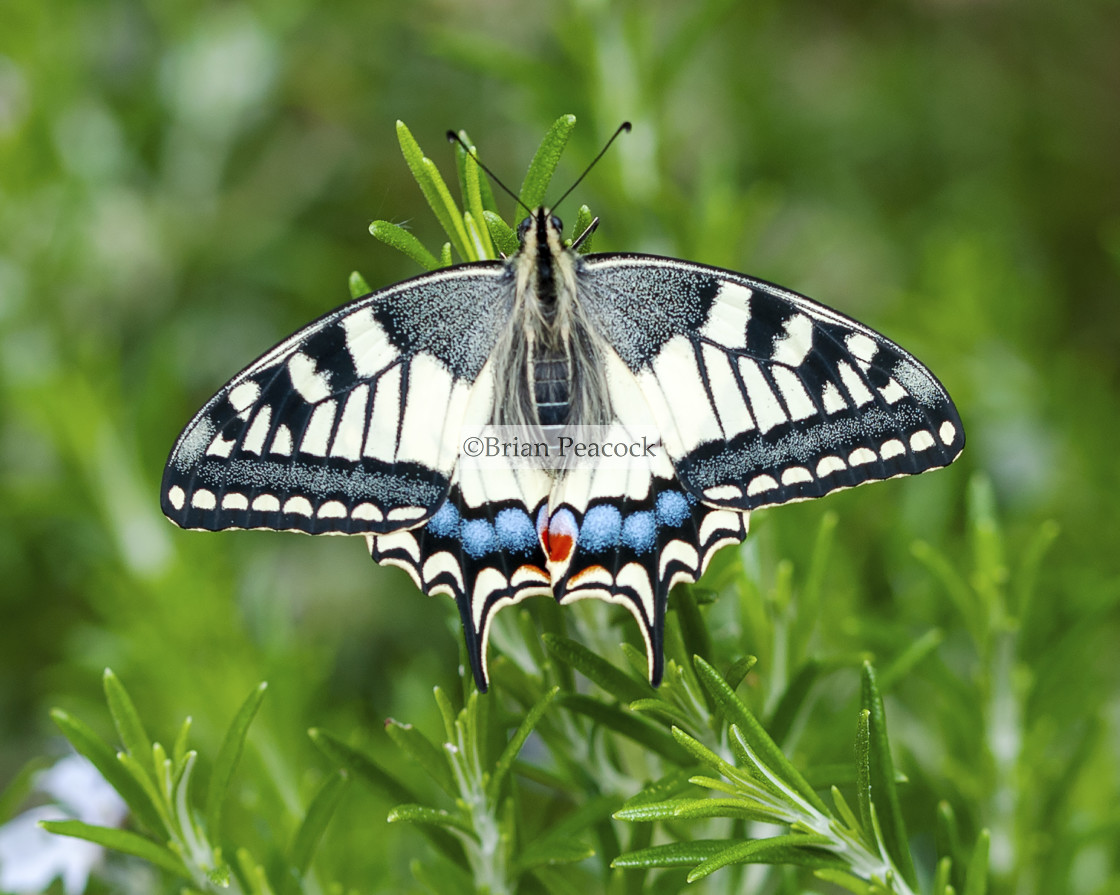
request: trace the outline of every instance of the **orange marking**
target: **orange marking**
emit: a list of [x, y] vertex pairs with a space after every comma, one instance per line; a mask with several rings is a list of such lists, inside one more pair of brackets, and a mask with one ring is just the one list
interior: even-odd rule
[[546, 572], [539, 567], [532, 564], [523, 564], [516, 570], [511, 578], [519, 576], [531, 577], [539, 579], [541, 583], [549, 583], [550, 577]]
[[610, 572], [602, 565], [592, 565], [581, 570], [569, 580], [569, 587], [579, 586], [583, 579], [595, 573], [605, 573], [610, 578]]
[[574, 540], [569, 534], [549, 531], [546, 535], [547, 539], [547, 554], [550, 561], [555, 562], [564, 562], [571, 554]]

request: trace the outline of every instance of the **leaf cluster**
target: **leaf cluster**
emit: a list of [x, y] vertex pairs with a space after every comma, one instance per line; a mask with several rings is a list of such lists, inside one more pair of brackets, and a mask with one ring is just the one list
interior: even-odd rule
[[261, 684], [250, 693], [232, 721], [212, 765], [204, 800], [193, 780], [199, 754], [189, 748], [190, 718], [183, 721], [170, 753], [159, 742], [151, 740], [126, 688], [108, 668], [103, 678], [105, 696], [122, 748], [116, 751], [81, 720], [59, 709], [51, 715], [76, 751], [88, 759], [126, 802], [135, 829], [119, 829], [88, 824], [78, 820], [44, 821], [41, 825], [50, 832], [83, 839], [142, 859], [186, 882], [185, 893], [229, 892], [247, 895], [282, 895], [304, 891], [312, 857], [333, 810], [348, 781], [341, 771], [326, 777], [312, 799], [294, 836], [279, 856], [269, 856], [271, 875], [261, 860], [244, 847], [235, 849], [231, 861], [220, 844], [223, 814], [250, 725], [264, 699], [266, 684]]

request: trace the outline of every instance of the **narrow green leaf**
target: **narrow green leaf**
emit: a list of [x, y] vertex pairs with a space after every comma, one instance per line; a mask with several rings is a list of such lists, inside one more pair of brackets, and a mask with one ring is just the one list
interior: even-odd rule
[[242, 704], [226, 732], [212, 769], [205, 806], [206, 830], [215, 841], [220, 841], [222, 813], [227, 792], [241, 755], [248, 729], [260, 706], [268, 684], [263, 682], [255, 687]]
[[967, 867], [964, 887], [962, 895], [986, 895], [987, 888], [990, 842], [990, 832], [986, 829], [981, 829]]
[[904, 679], [920, 662], [935, 651], [944, 640], [944, 634], [939, 628], [933, 628], [911, 643], [878, 677], [880, 692], [887, 692], [891, 690], [897, 681]]
[[117, 758], [117, 754], [86, 725], [63, 710], [53, 709], [50, 716], [78, 753], [89, 759], [105, 779], [119, 794], [139, 822], [152, 833], [161, 838], [168, 836], [167, 826], [142, 783], [127, 770]]
[[183, 769], [175, 769], [164, 748], [161, 743], [157, 742], [152, 744], [151, 761], [155, 771], [155, 782], [160, 793], [170, 795], [176, 778], [181, 773]]
[[577, 642], [557, 634], [546, 633], [541, 637], [550, 654], [555, 658], [579, 671], [610, 695], [624, 702], [629, 702], [650, 696], [650, 689], [647, 682], [636, 679]]
[[362, 752], [350, 746], [325, 730], [314, 728], [308, 731], [310, 738], [329, 760], [363, 780], [395, 801], [409, 801], [418, 798], [415, 794], [399, 781], [395, 775], [383, 769], [371, 758]]
[[349, 277], [348, 282], [349, 291], [352, 299], [356, 299], [366, 295], [373, 291], [361, 273], [357, 271], [352, 271]]
[[129, 831], [92, 825], [76, 820], [64, 820], [60, 821], [41, 821], [39, 825], [49, 832], [89, 841], [110, 849], [135, 856], [147, 861], [171, 873], [184, 878], [190, 878], [189, 871], [182, 861], [170, 849], [143, 836]]
[[180, 728], [173, 745], [172, 756], [172, 761], [176, 773], [181, 772], [186, 755], [189, 750], [189, 736], [192, 724], [192, 720], [190, 716], [187, 716]]
[[488, 800], [493, 803], [497, 802], [503, 783], [524, 743], [559, 691], [559, 687], [553, 687], [545, 693], [529, 711], [503, 750], [494, 766], [486, 790]]
[[237, 851], [237, 863], [243, 877], [248, 883], [251, 895], [273, 895], [273, 891], [270, 885], [264, 868], [259, 865], [248, 850], [240, 847]]
[[496, 250], [507, 257], [514, 255], [521, 248], [516, 232], [496, 213], [489, 211], [484, 211], [484, 220]]
[[303, 819], [294, 836], [288, 856], [288, 864], [295, 872], [295, 879], [300, 880], [305, 876], [323, 834], [349, 781], [348, 775], [343, 771], [337, 771], [326, 777], [313, 797]]
[[682, 661], [686, 660], [687, 655], [699, 655], [706, 661], [711, 660], [711, 637], [690, 585], [679, 585], [672, 590], [671, 595], [684, 642], [687, 651]]
[[817, 533], [800, 597], [798, 615], [815, 623], [818, 616], [818, 609], [827, 577], [829, 563], [835, 539], [835, 534], [838, 524], [838, 513], [829, 510], [822, 517]]
[[948, 856], [958, 865], [964, 864], [965, 859], [960, 837], [959, 829], [955, 813], [949, 803], [942, 800], [937, 807], [935, 834], [935, 843], [938, 854]]
[[465, 229], [462, 213], [459, 209], [435, 163], [430, 158], [424, 158], [423, 163], [429, 182], [434, 185], [437, 198], [442, 204], [442, 213], [436, 206], [432, 206], [445, 230], [452, 245], [464, 261], [474, 261], [479, 259]]
[[843, 869], [847, 865], [840, 858], [811, 847], [831, 844], [831, 840], [827, 836], [798, 834], [789, 834], [763, 839], [758, 839], [735, 844], [710, 857], [693, 869], [687, 877], [689, 883], [699, 880], [722, 868], [733, 864], [754, 863], [765, 863], [769, 864], [788, 863], [812, 869]]
[[[439, 259], [425, 248], [418, 238], [409, 231], [398, 225], [385, 221], [378, 220], [371, 223], [368, 229], [373, 236], [385, 244], [403, 253], [429, 272], [441, 267]], [[355, 298], [366, 292], [353, 295], [355, 283], [351, 275], [351, 293]]]
[[124, 751], [117, 753], [116, 759], [121, 766], [144, 790], [149, 800], [159, 814], [163, 827], [171, 831], [173, 837], [177, 832], [170, 804], [170, 788], [159, 783], [138, 760], [128, 753]]
[[854, 831], [860, 829], [860, 824], [855, 814], [842, 794], [836, 786], [831, 786], [831, 795], [836, 808], [836, 812], [845, 825], [850, 829]]
[[543, 139], [530, 164], [519, 192], [520, 200], [532, 210], [544, 204], [547, 189], [576, 121], [575, 115], [562, 115], [555, 121]]
[[1006, 581], [1007, 570], [1004, 558], [1003, 537], [995, 507], [995, 492], [990, 478], [982, 473], [976, 473], [969, 480], [967, 506], [975, 560], [974, 580], [978, 577], [987, 584], [980, 584], [978, 589], [983, 592], [988, 585], [996, 586]]
[[[463, 148], [459, 143], [454, 144], [464, 208], [464, 222], [468, 216], [475, 222], [484, 223], [485, 205], [481, 191], [482, 173], [476, 161]], [[477, 227], [472, 234], [478, 241], [479, 258], [489, 259], [497, 258], [486, 227]], [[459, 136], [470, 146], [472, 152], [477, 153], [477, 149], [469, 140], [465, 132], [460, 132]], [[468, 224], [467, 231], [471, 234], [472, 228]]]
[[724, 675], [724, 679], [728, 686], [733, 692], [736, 691], [751, 670], [757, 662], [757, 657], [751, 656], [744, 656], [734, 662], [727, 670]]
[[34, 786], [35, 776], [42, 770], [49, 766], [49, 761], [41, 757], [37, 757], [25, 763], [8, 783], [0, 794], [0, 826], [12, 818], [30, 794]]
[[474, 829], [460, 817], [443, 810], [415, 804], [398, 805], [390, 811], [386, 820], [391, 823], [402, 822], [431, 825], [460, 831], [477, 840]]
[[728, 781], [721, 778], [712, 777], [701, 774], [697, 774], [690, 778], [690, 783], [699, 787], [738, 796], [743, 794], [744, 790], [742, 784], [738, 781]]
[[616, 811], [613, 816], [615, 819], [636, 822], [647, 822], [672, 819], [678, 818], [678, 812], [683, 806], [707, 801], [706, 798], [674, 798], [657, 802], [634, 805], [630, 803]]
[[1014, 592], [1015, 604], [1012, 611], [1016, 613], [1024, 628], [1029, 624], [1034, 593], [1039, 569], [1043, 560], [1060, 533], [1060, 526], [1055, 520], [1047, 520], [1042, 523], [1024, 549], [1018, 572], [1015, 577], [1016, 585]]
[[870, 741], [870, 711], [863, 708], [858, 715], [855, 749], [856, 765], [856, 795], [859, 818], [858, 828], [867, 844], [875, 849], [871, 814], [872, 806], [872, 791]]
[[986, 638], [987, 623], [983, 616], [984, 611], [971, 588], [951, 561], [931, 545], [920, 539], [912, 545], [911, 552], [941, 584], [966, 626], [974, 642], [979, 645], [983, 644]]
[[443, 244], [440, 255], [439, 264], [440, 267], [447, 267], [451, 266], [453, 262], [452, 255], [452, 247], [450, 242], [448, 242]]
[[[591, 225], [594, 219], [588, 206], [584, 204], [579, 207], [571, 232], [570, 242], [574, 243]], [[580, 245], [577, 251], [582, 255], [590, 253], [594, 239], [594, 233], [588, 235]]]
[[103, 687], [110, 713], [125, 750], [130, 754], [150, 773], [155, 773], [152, 763], [152, 745], [131, 699], [122, 683], [110, 669], [106, 668], [103, 674]]
[[442, 750], [416, 728], [409, 724], [404, 724], [389, 718], [386, 722], [386, 731], [397, 746], [421, 766], [428, 775], [442, 790], [453, 798], [459, 796], [458, 788]]
[[932, 891], [933, 895], [946, 895], [951, 888], [952, 860], [949, 856], [944, 856], [939, 860], [936, 868]]
[[[647, 678], [648, 666], [648, 657], [646, 651], [628, 642], [622, 642], [620, 646], [624, 657], [629, 665], [635, 679], [642, 681], [647, 689], [647, 695], [650, 689]], [[672, 676], [673, 660], [666, 660], [665, 674], [667, 678]]]
[[629, 705], [630, 710], [649, 716], [656, 716], [680, 727], [689, 728], [693, 726], [693, 720], [682, 709], [662, 698], [645, 698], [633, 701]]
[[[463, 735], [456, 740], [456, 745], [462, 748], [462, 755], [468, 767], [484, 768], [488, 762], [488, 719], [491, 700], [482, 699], [481, 695], [472, 683], [472, 688], [466, 699], [465, 710], [460, 713], [460, 722], [463, 728]], [[449, 753], [446, 743], [443, 750], [450, 758], [453, 753]], [[473, 682], [473, 676], [467, 676]]]
[[463, 224], [475, 257], [471, 260], [483, 260], [497, 258], [491, 243], [488, 230], [485, 226], [484, 221], [482, 226], [476, 223], [477, 219], [468, 211], [463, 213]]
[[[195, 814], [189, 802], [189, 791], [193, 770], [197, 757], [197, 752], [191, 750], [185, 755], [181, 772], [174, 782], [169, 782], [170, 801], [173, 813], [173, 821], [179, 837], [188, 855], [212, 855], [211, 872], [220, 875], [227, 870], [222, 862], [219, 853], [215, 855], [205, 835], [199, 830]], [[170, 768], [170, 761], [164, 760], [164, 766]]]
[[758, 822], [779, 824], [787, 821], [785, 814], [757, 800], [738, 796], [731, 798], [711, 798], [696, 800], [680, 805], [675, 816], [680, 819], [704, 819], [720, 817]]
[[745, 741], [769, 769], [821, 813], [828, 814], [827, 808], [821, 799], [789, 761], [746, 706], [735, 694], [715, 669], [701, 658], [696, 656], [694, 662], [698, 676], [728, 722], [739, 728]]
[[668, 731], [642, 716], [582, 695], [571, 695], [561, 698], [567, 708], [587, 716], [597, 723], [651, 749], [660, 755], [677, 764], [690, 764], [688, 753], [682, 749]]
[[856, 895], [875, 895], [872, 885], [844, 870], [818, 869], [813, 872], [816, 877], [839, 886]]
[[427, 202], [454, 246], [464, 260], [474, 260], [471, 255], [460, 212], [438, 170], [432, 161], [425, 156], [409, 130], [402, 122], [397, 121], [397, 133], [402, 153]]
[[650, 869], [654, 868], [692, 866], [707, 860], [727, 848], [727, 840], [696, 840], [685, 842], [675, 842], [651, 847], [622, 854], [612, 860], [611, 867], [621, 869]]
[[433, 690], [433, 695], [439, 709], [444, 726], [444, 734], [446, 742], [455, 740], [457, 712], [450, 699], [442, 688], [435, 686]]
[[870, 787], [875, 808], [882, 825], [883, 843], [903, 877], [912, 888], [917, 888], [916, 873], [910, 853], [895, 781], [893, 762], [891, 756], [884, 709], [874, 670], [869, 662], [864, 662], [862, 679], [862, 707], [868, 711], [869, 769]]
[[736, 769], [712, 750], [679, 728], [673, 727], [672, 733], [678, 743], [702, 764], [721, 773], [729, 772], [734, 775]]
[[722, 772], [731, 779], [736, 780], [743, 778], [749, 780], [752, 787], [765, 790], [785, 804], [789, 802], [788, 783], [785, 788], [773, 780], [766, 767], [749, 747], [737, 725], [732, 725], [728, 742], [736, 762], [730, 773], [726, 769]]
[[681, 793], [695, 789], [690, 781], [696, 772], [696, 768], [686, 768], [668, 773], [659, 779], [648, 784], [638, 793], [633, 796], [624, 803], [622, 808], [626, 809], [662, 801]]

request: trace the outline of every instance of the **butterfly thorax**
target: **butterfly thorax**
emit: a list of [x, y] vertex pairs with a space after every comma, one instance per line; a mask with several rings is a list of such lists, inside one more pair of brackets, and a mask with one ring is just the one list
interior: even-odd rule
[[596, 334], [579, 299], [579, 280], [583, 261], [562, 242], [560, 221], [545, 208], [539, 208], [520, 228], [521, 249], [507, 262], [515, 282], [509, 325], [494, 353], [496, 381], [507, 391], [495, 404], [496, 424], [538, 427], [566, 425], [599, 425], [609, 420], [609, 408], [606, 404], [602, 341]]

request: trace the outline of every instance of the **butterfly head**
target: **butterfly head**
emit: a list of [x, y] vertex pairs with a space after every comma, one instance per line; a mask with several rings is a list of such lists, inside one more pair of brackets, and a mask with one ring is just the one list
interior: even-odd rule
[[557, 245], [562, 245], [561, 233], [563, 225], [561, 220], [547, 208], [542, 206], [536, 209], [530, 217], [526, 217], [520, 224], [518, 228], [518, 238], [523, 250], [530, 241], [537, 247], [548, 246], [551, 241], [550, 234], [554, 234]]

